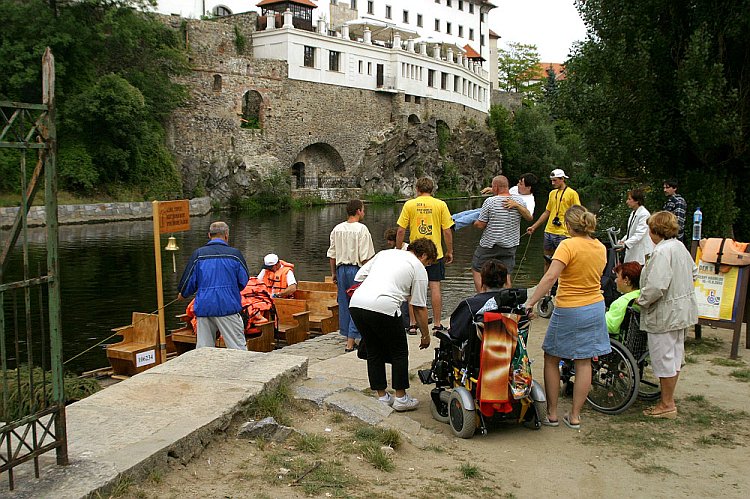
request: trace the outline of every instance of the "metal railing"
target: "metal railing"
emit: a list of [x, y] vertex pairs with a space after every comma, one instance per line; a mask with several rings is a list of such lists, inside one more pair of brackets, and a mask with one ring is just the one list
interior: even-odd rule
[[354, 188], [358, 187], [356, 177], [321, 176], [303, 176], [303, 177], [294, 177], [294, 185], [296, 189], [310, 189], [333, 188]]

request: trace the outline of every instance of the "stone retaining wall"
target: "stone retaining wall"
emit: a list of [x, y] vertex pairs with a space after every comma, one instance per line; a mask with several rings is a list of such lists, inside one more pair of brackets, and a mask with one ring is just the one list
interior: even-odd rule
[[[152, 202], [114, 202], [112, 203], [105, 203], [74, 205], [58, 205], [58, 217], [60, 225], [95, 223], [103, 223], [119, 221], [152, 219]], [[212, 207], [210, 197], [203, 197], [190, 200], [190, 216], [200, 216], [209, 213]], [[45, 206], [34, 206], [29, 210], [28, 223], [29, 227], [44, 226], [46, 222]], [[15, 207], [0, 208], [0, 228], [7, 229], [12, 226], [19, 208]]]

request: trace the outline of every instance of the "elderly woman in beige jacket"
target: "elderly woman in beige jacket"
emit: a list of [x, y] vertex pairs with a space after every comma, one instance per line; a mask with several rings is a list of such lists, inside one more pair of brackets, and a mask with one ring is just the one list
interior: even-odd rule
[[682, 243], [676, 237], [679, 227], [676, 217], [670, 212], [660, 211], [648, 218], [649, 235], [655, 246], [651, 256], [641, 274], [641, 293], [637, 301], [641, 308], [641, 328], [648, 332], [648, 343], [653, 373], [660, 379], [661, 393], [660, 401], [653, 407], [644, 411], [644, 415], [657, 418], [667, 418], [672, 419], [677, 417], [677, 409], [674, 399], [674, 394], [684, 355], [684, 342], [687, 329], [698, 322], [697, 307], [693, 284], [698, 270], [690, 254]]

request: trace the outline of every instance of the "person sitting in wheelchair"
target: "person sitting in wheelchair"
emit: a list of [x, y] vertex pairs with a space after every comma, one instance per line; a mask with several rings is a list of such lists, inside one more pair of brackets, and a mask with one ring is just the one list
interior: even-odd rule
[[[640, 278], [642, 267], [638, 262], [629, 262], [617, 265], [613, 270], [617, 276], [615, 280], [618, 292], [623, 294], [611, 304], [605, 316], [608, 331], [610, 335], [619, 335], [621, 326], [629, 305], [640, 296]], [[634, 303], [634, 308], [639, 308]]]

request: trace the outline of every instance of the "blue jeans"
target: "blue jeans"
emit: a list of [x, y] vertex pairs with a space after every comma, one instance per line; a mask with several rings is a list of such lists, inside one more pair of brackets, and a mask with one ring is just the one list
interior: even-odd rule
[[340, 265], [336, 268], [337, 286], [337, 300], [339, 307], [339, 334], [348, 338], [359, 340], [361, 336], [352, 319], [349, 310], [349, 304], [350, 300], [345, 291], [354, 284], [354, 278], [360, 267], [353, 265]]

